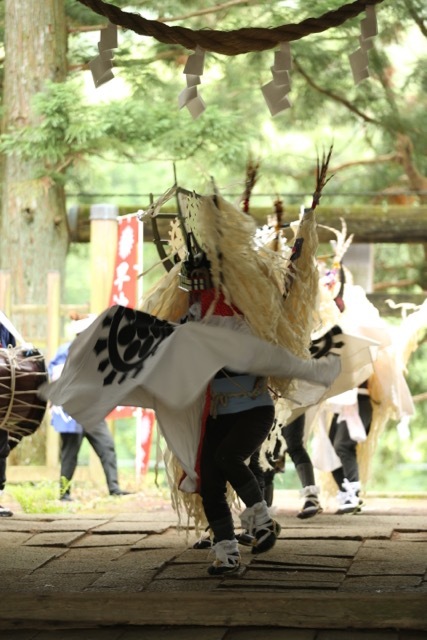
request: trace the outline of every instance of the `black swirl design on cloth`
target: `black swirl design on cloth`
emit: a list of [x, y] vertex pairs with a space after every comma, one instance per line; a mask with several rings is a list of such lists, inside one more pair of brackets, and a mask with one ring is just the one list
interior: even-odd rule
[[333, 348], [341, 348], [345, 344], [336, 336], [341, 336], [342, 330], [339, 326], [335, 325], [331, 329], [318, 339], [313, 340], [309, 348], [312, 358], [318, 359], [322, 357], [327, 355]]
[[103, 319], [101, 334], [95, 345], [94, 350], [99, 361], [98, 370], [104, 374], [103, 386], [108, 386], [114, 382], [121, 384], [129, 377], [134, 378], [141, 372], [147, 359], [155, 354], [159, 345], [174, 331], [175, 327], [169, 323], [158, 319], [146, 313], [121, 306], [111, 307], [110, 313]]

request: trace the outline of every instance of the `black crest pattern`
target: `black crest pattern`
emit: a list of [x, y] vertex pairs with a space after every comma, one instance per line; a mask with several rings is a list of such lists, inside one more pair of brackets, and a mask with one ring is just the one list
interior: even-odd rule
[[114, 382], [121, 385], [128, 377], [135, 378], [143, 368], [147, 358], [152, 357], [163, 340], [172, 334], [175, 327], [169, 323], [158, 319], [143, 312], [121, 306], [114, 306], [103, 320], [101, 334], [96, 343], [94, 349], [98, 362], [98, 371], [104, 374], [103, 385], [108, 386]]
[[341, 348], [344, 344], [339, 337], [342, 333], [342, 330], [339, 326], [335, 325], [329, 331], [319, 338], [312, 341], [309, 349], [311, 354], [313, 358], [318, 359], [325, 356], [329, 353], [331, 349], [336, 348]]

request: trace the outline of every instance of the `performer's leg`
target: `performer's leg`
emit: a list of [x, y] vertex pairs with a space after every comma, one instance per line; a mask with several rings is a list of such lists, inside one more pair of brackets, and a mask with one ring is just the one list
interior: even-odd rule
[[[226, 486], [228, 481], [241, 499], [248, 507], [242, 515], [242, 526], [254, 534], [257, 540], [258, 553], [272, 547], [278, 534], [270, 517], [256, 478], [246, 462], [261, 445], [271, 427], [274, 416], [274, 407], [261, 407], [240, 413], [223, 415], [208, 419], [203, 443], [201, 461], [201, 492], [205, 513], [216, 540], [214, 548], [218, 558], [209, 570], [211, 576], [235, 570], [240, 565], [232, 515], [226, 497]], [[267, 536], [269, 542], [264, 544]], [[244, 514], [248, 516], [245, 521]]]
[[345, 421], [337, 422], [335, 436], [333, 440], [333, 447], [342, 464], [344, 476], [346, 478], [351, 482], [359, 482], [359, 471], [356, 451], [357, 443], [353, 440], [350, 437], [347, 424]]
[[252, 453], [260, 447], [270, 431], [274, 418], [274, 408], [268, 405], [243, 412], [225, 416], [229, 425], [227, 433], [218, 447], [215, 458], [218, 466], [239, 497], [246, 506], [241, 518], [243, 528], [256, 538], [252, 551], [254, 553], [260, 553], [266, 551], [274, 545], [279, 531], [279, 525], [271, 518], [261, 490], [255, 476], [245, 462], [250, 457]]
[[251, 456], [249, 462], [249, 467], [256, 479], [264, 497], [265, 483], [265, 473], [262, 468], [260, 462], [260, 449], [258, 448]]
[[217, 466], [221, 469], [222, 473], [234, 489], [246, 506], [250, 506], [263, 500], [261, 489], [254, 474], [245, 462], [261, 445], [267, 436], [274, 418], [274, 409], [268, 405], [239, 413], [220, 416], [224, 423], [226, 432], [217, 449], [215, 459]]
[[[344, 479], [345, 479], [344, 471], [342, 465], [336, 469], [332, 471], [332, 474], [336, 484], [337, 484], [338, 489], [342, 489]], [[337, 434], [338, 416], [337, 414], [334, 414], [329, 431], [329, 438], [333, 447], [334, 440]]]
[[[263, 486], [263, 495], [268, 507], [272, 507], [274, 498], [274, 492], [275, 478], [277, 474], [285, 472], [285, 464], [286, 448], [285, 441], [281, 432], [283, 426], [276, 412], [271, 430], [265, 441], [268, 442], [267, 447], [268, 450], [265, 455], [264, 465], [267, 467], [262, 469], [263, 477], [262, 488]], [[273, 441], [275, 445], [271, 448]]]
[[[359, 496], [361, 487], [360, 485], [358, 461], [357, 460], [357, 442], [351, 439], [347, 424], [345, 421], [338, 422], [338, 416], [334, 415], [330, 436], [334, 449], [342, 463], [342, 467], [333, 471], [333, 476], [339, 487], [339, 491], [337, 495], [338, 505], [338, 513], [352, 513], [360, 511], [362, 502]], [[369, 398], [366, 397], [369, 403], [370, 404]]]
[[304, 500], [303, 506], [297, 516], [304, 519], [311, 517], [323, 511], [318, 498], [320, 492], [319, 488], [315, 483], [314, 469], [309, 455], [304, 446], [304, 438], [305, 416], [301, 415], [287, 426], [283, 427], [282, 431], [287, 445], [287, 451], [293, 462], [302, 486], [301, 494]]
[[123, 495], [128, 492], [122, 491], [119, 486], [118, 477], [117, 459], [114, 441], [111, 433], [105, 420], [103, 420], [95, 427], [88, 431], [84, 431], [84, 434], [100, 459], [105, 475], [110, 495]]
[[342, 488], [345, 477], [343, 469], [343, 467], [341, 466], [331, 472], [333, 473], [332, 474], [336, 484], [337, 484], [338, 488]]
[[358, 396], [358, 407], [359, 415], [364, 426], [367, 436], [369, 433], [373, 415], [373, 409], [371, 400], [369, 396], [360, 394]]
[[240, 556], [234, 530], [234, 525], [231, 511], [226, 498], [227, 482], [221, 470], [216, 463], [215, 457], [219, 446], [226, 433], [227, 426], [221, 416], [215, 419], [208, 417], [206, 424], [203, 440], [200, 464], [200, 492], [206, 517], [213, 535], [213, 548], [217, 558], [208, 569], [209, 575], [221, 575], [225, 573], [232, 573], [238, 570], [240, 566]]
[[8, 441], [8, 433], [5, 429], [0, 429], [0, 491], [4, 490], [6, 482], [6, 462], [10, 449]]
[[[274, 480], [275, 471], [264, 471], [260, 463], [260, 447], [251, 455], [249, 462], [249, 467], [255, 476], [261, 490], [262, 496], [269, 508], [272, 504], [273, 500]], [[246, 546], [253, 546], [254, 538], [246, 529], [237, 535], [238, 543]]]
[[[6, 430], [0, 429], [0, 496], [4, 489], [6, 482], [6, 473], [7, 457], [10, 450], [8, 440], [8, 433]], [[0, 506], [0, 517], [9, 517], [13, 515], [12, 511], [11, 511], [5, 507]]]
[[202, 448], [200, 464], [200, 491], [206, 517], [217, 541], [224, 539], [234, 539], [234, 526], [230, 508], [226, 499], [227, 481], [221, 468], [216, 461], [216, 456], [218, 449], [228, 430], [227, 416], [220, 416], [216, 418], [208, 417], [206, 424]]
[[264, 481], [263, 496], [266, 503], [268, 507], [271, 507], [273, 503], [274, 493], [274, 480], [276, 473], [275, 469], [270, 469], [264, 472]]
[[60, 479], [60, 499], [65, 501], [70, 500], [70, 489], [71, 483], [78, 461], [78, 455], [81, 445], [83, 437], [83, 433], [60, 433], [61, 441], [61, 447], [60, 458], [61, 462]]

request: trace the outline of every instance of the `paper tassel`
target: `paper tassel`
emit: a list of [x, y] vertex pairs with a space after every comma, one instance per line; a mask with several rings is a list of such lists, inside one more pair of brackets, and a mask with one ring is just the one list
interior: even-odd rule
[[89, 67], [91, 71], [94, 83], [96, 88], [104, 84], [114, 78], [114, 75], [112, 71], [113, 65], [112, 60], [114, 56], [114, 49], [118, 47], [117, 25], [109, 23], [106, 29], [102, 29], [100, 32], [100, 40], [98, 43], [99, 54], [89, 62]]
[[366, 7], [365, 17], [361, 22], [361, 34], [359, 38], [360, 46], [358, 49], [349, 55], [349, 59], [354, 81], [356, 85], [370, 76], [368, 65], [368, 50], [373, 47], [372, 39], [378, 34], [375, 7], [372, 5]]
[[180, 92], [178, 99], [178, 104], [180, 109], [186, 106], [193, 119], [197, 119], [207, 107], [198, 92], [198, 87], [201, 83], [201, 79], [204, 69], [205, 51], [199, 47], [196, 47], [195, 51], [188, 59], [183, 72], [186, 76], [187, 87]]
[[280, 49], [274, 53], [274, 64], [271, 69], [273, 80], [261, 87], [262, 93], [272, 116], [273, 116], [291, 107], [291, 103], [288, 94], [291, 89], [291, 81], [290, 77], [291, 63], [291, 57], [290, 44], [287, 42], [280, 43]]

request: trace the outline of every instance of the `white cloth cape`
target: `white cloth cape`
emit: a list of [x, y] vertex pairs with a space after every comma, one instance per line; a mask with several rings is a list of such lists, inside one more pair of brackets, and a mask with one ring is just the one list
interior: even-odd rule
[[[169, 448], [177, 458], [188, 477], [187, 490], [194, 490], [198, 478], [195, 469], [201, 422], [207, 386], [217, 371], [224, 367], [261, 376], [273, 376], [296, 379], [305, 378], [306, 406], [317, 403], [324, 398], [328, 383], [326, 374], [332, 365], [330, 360], [301, 360], [286, 350], [250, 335], [222, 327], [192, 322], [180, 325], [173, 325], [138, 311], [115, 305], [96, 318], [94, 323], [73, 341], [65, 367], [59, 379], [43, 386], [39, 393], [54, 404], [60, 405], [88, 431], [117, 406], [139, 406], [153, 409], [161, 432]], [[354, 386], [353, 365], [347, 356], [345, 367], [343, 360], [340, 374], [332, 387], [334, 395], [337, 386]], [[360, 366], [368, 366], [371, 361], [369, 341], [358, 341], [353, 355]], [[347, 351], [351, 350], [345, 337]]]

